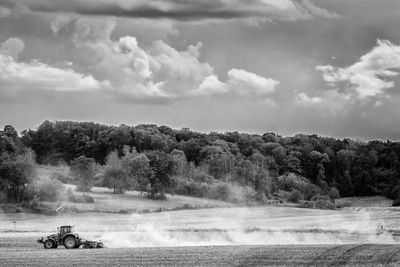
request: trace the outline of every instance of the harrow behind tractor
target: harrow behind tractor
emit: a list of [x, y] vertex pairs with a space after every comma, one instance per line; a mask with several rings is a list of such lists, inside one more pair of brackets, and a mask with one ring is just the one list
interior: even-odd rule
[[73, 226], [62, 226], [58, 228], [58, 233], [37, 240], [38, 243], [43, 243], [45, 249], [49, 249], [56, 248], [60, 245], [64, 245], [65, 249], [71, 249], [78, 248], [82, 246], [82, 248], [103, 248], [104, 246], [102, 242], [98, 241], [91, 241], [80, 238], [78, 234], [72, 231]]

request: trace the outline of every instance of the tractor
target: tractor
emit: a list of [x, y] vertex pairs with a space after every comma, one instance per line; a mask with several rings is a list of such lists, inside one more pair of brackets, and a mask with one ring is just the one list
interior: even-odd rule
[[80, 238], [78, 234], [73, 232], [73, 226], [68, 225], [66, 226], [62, 226], [58, 227], [58, 233], [37, 240], [38, 243], [43, 243], [45, 249], [49, 249], [56, 248], [60, 245], [64, 245], [65, 249], [74, 249], [79, 248], [82, 244], [83, 248], [103, 248], [104, 246], [102, 242], [96, 241], [90, 241]]

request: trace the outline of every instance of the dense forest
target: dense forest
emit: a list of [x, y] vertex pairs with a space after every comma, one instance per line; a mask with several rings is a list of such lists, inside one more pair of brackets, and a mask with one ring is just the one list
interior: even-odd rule
[[374, 141], [366, 142], [302, 134], [286, 137], [270, 132], [260, 135], [235, 132], [217, 133], [219, 132], [201, 133], [185, 128], [178, 130], [166, 126], [148, 125], [143, 124], [135, 126], [121, 125], [117, 127], [88, 122], [57, 121], [55, 122], [45, 121], [36, 130], [24, 130], [19, 136], [12, 126], [7, 126], [0, 133], [0, 189], [18, 200], [24, 196], [19, 193], [24, 190], [31, 171], [32, 159], [41, 164], [65, 164], [71, 167], [71, 172], [81, 190], [88, 191], [94, 184], [111, 187], [117, 193], [132, 189], [138, 190], [154, 198], [163, 197], [165, 192], [229, 200], [229, 192], [239, 190], [241, 195], [249, 196], [258, 202], [287, 194], [288, 197], [311, 200], [318, 196], [324, 196], [333, 199], [338, 197], [382, 195], [395, 199], [400, 198], [400, 142]]

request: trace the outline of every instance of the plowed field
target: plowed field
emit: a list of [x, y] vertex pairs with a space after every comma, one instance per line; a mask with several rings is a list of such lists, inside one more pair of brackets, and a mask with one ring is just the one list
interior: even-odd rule
[[[333, 211], [301, 209], [282, 207], [255, 207], [251, 208], [228, 208], [179, 211], [131, 215], [99, 213], [83, 213], [49, 217], [30, 214], [3, 214], [0, 218], [0, 266], [84, 265], [131, 266], [323, 266], [400, 266], [400, 209], [384, 207], [356, 208]], [[67, 250], [63, 248], [45, 250], [41, 244], [36, 243], [36, 239], [56, 232], [56, 227], [69, 224], [76, 226], [76, 231], [84, 238], [91, 240], [102, 240], [106, 248], [89, 250], [81, 249]]]
[[119, 266], [380, 266], [400, 266], [400, 246], [394, 245], [375, 245], [371, 244], [355, 245], [319, 245], [307, 246], [303, 245], [265, 246], [206, 246], [172, 247], [130, 248], [111, 248], [86, 250], [82, 249], [68, 250], [61, 248], [50, 250], [44, 250], [40, 244], [34, 244], [31, 239], [25, 238], [14, 239], [0, 239], [0, 266], [39, 266], [52, 265], [67, 266], [76, 265], [85, 266], [96, 265]]

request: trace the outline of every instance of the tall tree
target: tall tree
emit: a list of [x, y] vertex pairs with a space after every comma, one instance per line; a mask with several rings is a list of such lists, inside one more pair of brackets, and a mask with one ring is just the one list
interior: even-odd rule
[[71, 161], [71, 171], [77, 182], [78, 189], [79, 191], [83, 191], [85, 192], [90, 191], [94, 184], [95, 180], [95, 163], [94, 159], [85, 157], [86, 156], [81, 156]]
[[172, 157], [168, 154], [162, 151], [147, 151], [146, 155], [150, 161], [151, 171], [152, 169], [152, 175], [150, 179], [150, 187], [151, 185], [150, 193], [150, 197], [154, 199], [165, 199], [165, 192], [171, 188], [172, 182], [171, 176], [176, 173], [176, 164]]

